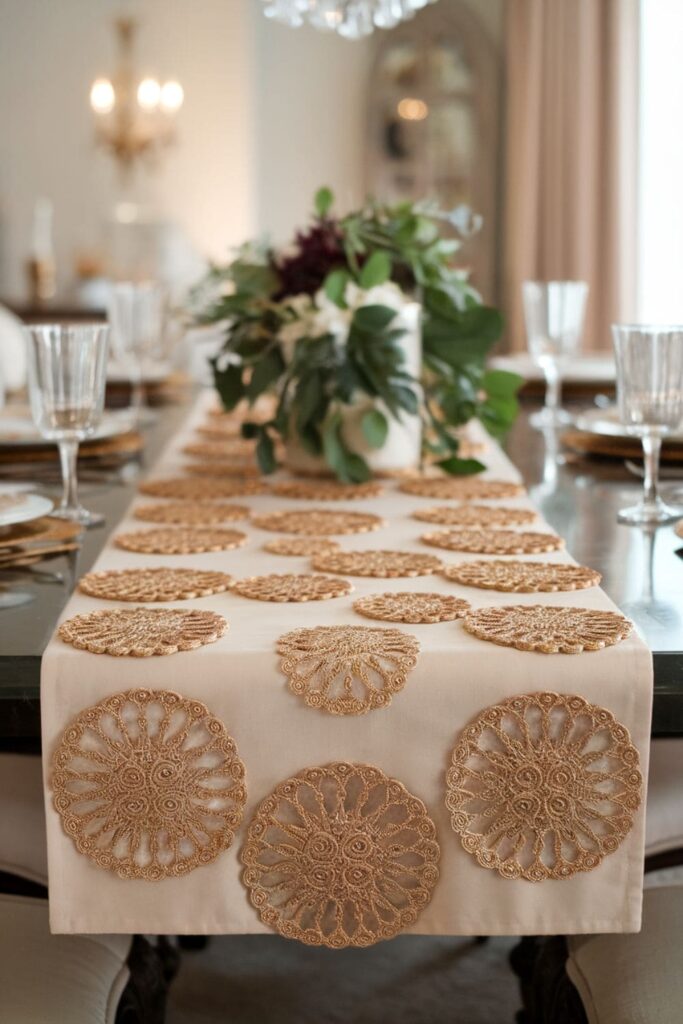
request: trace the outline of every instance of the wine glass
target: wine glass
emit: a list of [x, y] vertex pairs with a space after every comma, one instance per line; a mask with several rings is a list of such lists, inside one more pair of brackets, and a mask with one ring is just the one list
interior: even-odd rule
[[130, 408], [134, 424], [138, 425], [148, 419], [143, 413], [145, 402], [145, 390], [143, 384], [143, 372], [145, 364], [160, 354], [165, 324], [166, 294], [164, 287], [155, 281], [142, 282], [115, 282], [111, 287], [108, 315], [111, 331], [111, 346], [114, 357], [127, 371], [131, 384]]
[[658, 495], [659, 462], [662, 438], [679, 426], [683, 417], [683, 326], [616, 325], [612, 325], [616, 362], [618, 407], [621, 421], [629, 433], [641, 437], [644, 456], [644, 487], [642, 500], [638, 505], [619, 511], [617, 521], [637, 525], [655, 525], [681, 518], [683, 510], [666, 505]]
[[28, 341], [28, 372], [30, 401], [33, 418], [42, 435], [58, 445], [63, 481], [63, 495], [60, 507], [51, 514], [76, 521], [87, 527], [104, 522], [104, 517], [86, 510], [79, 504], [77, 490], [77, 458], [79, 442], [92, 434], [100, 422], [104, 401], [109, 327], [102, 323], [63, 323], [55, 324], [33, 325], [25, 329]]
[[570, 414], [561, 408], [561, 385], [563, 365], [576, 354], [582, 333], [588, 289], [587, 283], [579, 281], [524, 281], [523, 286], [523, 301], [529, 351], [534, 361], [543, 371], [547, 383], [544, 408], [530, 417], [531, 424], [538, 428], [557, 428], [567, 425], [571, 420]]

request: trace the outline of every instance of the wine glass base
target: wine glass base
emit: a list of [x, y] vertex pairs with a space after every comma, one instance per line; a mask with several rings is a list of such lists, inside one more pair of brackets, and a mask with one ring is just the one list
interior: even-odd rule
[[617, 521], [622, 524], [640, 526], [656, 526], [673, 522], [683, 518], [683, 507], [677, 508], [668, 505], [659, 499], [655, 504], [641, 504], [621, 510], [617, 513]]
[[105, 521], [105, 516], [101, 514], [89, 511], [80, 506], [76, 508], [66, 508], [60, 507], [52, 511], [51, 515], [57, 517], [81, 524], [86, 529], [102, 525]]
[[529, 422], [532, 427], [539, 430], [552, 429], [559, 429], [569, 426], [572, 422], [572, 417], [567, 411], [561, 408], [553, 409], [544, 405], [542, 409], [532, 414], [529, 418]]

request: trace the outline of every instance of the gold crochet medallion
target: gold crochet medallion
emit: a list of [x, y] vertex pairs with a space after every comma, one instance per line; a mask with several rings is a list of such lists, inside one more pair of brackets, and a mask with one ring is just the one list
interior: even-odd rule
[[308, 509], [304, 510], [283, 510], [251, 516], [253, 524], [262, 529], [276, 532], [313, 535], [317, 536], [354, 534], [375, 531], [386, 525], [385, 521], [377, 515], [352, 511], [341, 511], [325, 509]]
[[339, 546], [338, 542], [328, 538], [301, 536], [286, 536], [273, 539], [263, 545], [264, 550], [274, 554], [286, 556], [309, 556], [321, 552], [337, 550]]
[[237, 581], [233, 586], [233, 591], [246, 598], [257, 600], [275, 602], [303, 602], [325, 600], [345, 596], [353, 590], [351, 584], [341, 579], [322, 575], [304, 574], [269, 574], [271, 575], [249, 577]]
[[413, 924], [430, 900], [439, 875], [440, 850], [434, 825], [423, 802], [375, 766], [345, 763], [309, 768], [280, 783], [258, 807], [251, 822], [241, 858], [245, 868], [242, 878], [261, 920], [280, 935], [310, 944], [333, 948], [364, 947], [392, 937]]
[[574, 607], [559, 607], [544, 605], [522, 605], [479, 608], [466, 616], [464, 628], [479, 639], [520, 650], [552, 654], [577, 654], [586, 651], [597, 651], [619, 643], [631, 633], [632, 625], [629, 620], [614, 612]]
[[446, 803], [454, 832], [461, 837], [462, 846], [482, 867], [498, 871], [503, 878], [536, 882], [565, 879], [596, 868], [606, 856], [616, 851], [632, 827], [642, 796], [642, 778], [639, 768], [639, 755], [626, 728], [607, 710], [573, 694], [537, 693], [513, 697], [485, 710], [460, 734], [446, 778]]
[[240, 531], [213, 527], [179, 527], [174, 527], [144, 530], [116, 535], [113, 540], [116, 546], [132, 552], [150, 554], [186, 554], [212, 552], [230, 550], [243, 546], [247, 541], [247, 535]]
[[79, 582], [79, 590], [89, 596], [105, 600], [143, 602], [158, 602], [182, 600], [204, 597], [227, 591], [232, 586], [232, 577], [225, 573], [190, 569], [151, 568], [147, 569], [113, 570], [93, 572], [83, 576]]
[[193, 501], [218, 499], [265, 493], [268, 489], [267, 485], [261, 480], [211, 478], [197, 479], [183, 477], [146, 481], [140, 484], [138, 490], [147, 496]]
[[81, 854], [122, 878], [152, 881], [181, 876], [211, 862], [231, 846], [242, 819], [246, 800], [245, 769], [225, 725], [202, 703], [170, 691], [130, 690], [107, 698], [80, 713], [66, 729], [52, 756], [50, 780], [54, 803], [64, 830]]
[[447, 506], [436, 506], [418, 510], [413, 513], [413, 518], [421, 521], [449, 526], [500, 527], [527, 525], [537, 520], [538, 516], [533, 510], [470, 504], [465, 504], [460, 506], [451, 507]]
[[218, 525], [225, 522], [248, 519], [251, 512], [247, 506], [222, 502], [206, 502], [151, 503], [140, 505], [134, 508], [133, 515], [143, 521], [171, 525], [202, 526]]
[[400, 490], [407, 494], [438, 499], [451, 499], [465, 501], [488, 500], [500, 500], [520, 496], [525, 492], [523, 486], [514, 482], [457, 477], [424, 477], [404, 480], [400, 485]]
[[388, 621], [410, 623], [437, 623], [456, 620], [465, 616], [471, 607], [468, 601], [438, 593], [408, 592], [388, 592], [383, 594], [370, 595], [357, 599], [353, 604], [354, 610], [366, 617]]
[[224, 461], [213, 460], [213, 461], [191, 463], [184, 467], [184, 471], [194, 476], [205, 477], [210, 479], [237, 478], [247, 479], [261, 477], [261, 471], [258, 465], [246, 462]]
[[222, 615], [205, 610], [134, 608], [130, 609], [109, 609], [76, 616], [67, 620], [59, 627], [58, 634], [61, 640], [89, 653], [117, 656], [148, 657], [190, 651], [218, 640], [228, 630], [228, 624]]
[[452, 529], [427, 533], [422, 535], [421, 540], [428, 545], [452, 551], [497, 554], [534, 554], [563, 549], [565, 540], [554, 534], [548, 533], [501, 530]]
[[312, 557], [313, 569], [338, 573], [345, 575], [386, 578], [414, 577], [433, 574], [442, 568], [442, 562], [433, 556], [403, 552], [380, 550], [341, 551], [320, 553]]
[[216, 459], [222, 461], [233, 459], [239, 460], [244, 459], [249, 459], [253, 461], [255, 450], [255, 441], [246, 439], [236, 439], [232, 440], [207, 440], [186, 444], [181, 452], [194, 458], [209, 461]]
[[409, 673], [417, 662], [419, 644], [415, 637], [398, 630], [360, 626], [331, 626], [299, 629], [280, 637], [277, 644], [278, 653], [282, 655], [281, 668], [288, 680], [291, 693], [303, 697], [306, 705], [338, 715], [361, 715], [375, 709], [388, 706], [394, 694], [404, 688]]
[[346, 484], [336, 481], [323, 478], [306, 480], [288, 481], [283, 481], [274, 484], [272, 489], [274, 493], [281, 497], [296, 499], [329, 501], [360, 500], [379, 496], [385, 491], [382, 484], [375, 481], [370, 481], [357, 484]]
[[584, 566], [560, 563], [524, 562], [508, 560], [490, 560], [458, 563], [444, 567], [443, 576], [462, 585], [505, 592], [518, 592], [522, 593], [572, 591], [598, 586], [601, 581], [601, 573]]

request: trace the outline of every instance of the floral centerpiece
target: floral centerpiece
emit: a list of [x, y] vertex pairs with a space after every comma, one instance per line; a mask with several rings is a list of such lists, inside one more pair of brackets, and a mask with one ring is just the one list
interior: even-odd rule
[[191, 297], [195, 318], [202, 323], [225, 322], [225, 345], [212, 361], [216, 387], [226, 410], [245, 399], [250, 405], [268, 391], [278, 396], [273, 417], [266, 422], [244, 422], [243, 435], [255, 438], [259, 464], [266, 474], [276, 469], [276, 438], [284, 439], [291, 469], [331, 472], [345, 482], [362, 482], [375, 473], [418, 465], [425, 457], [449, 474], [475, 473], [485, 468], [477, 459], [459, 457], [459, 428], [476, 416], [495, 437], [507, 431], [517, 412], [516, 392], [521, 380], [516, 375], [486, 369], [486, 357], [502, 332], [500, 312], [484, 305], [463, 271], [453, 268], [453, 257], [462, 242], [446, 235], [445, 228], [466, 234], [471, 214], [463, 207], [449, 214], [426, 202], [383, 205], [373, 202], [345, 216], [335, 216], [331, 190], [322, 188], [316, 195], [314, 220], [289, 249], [278, 252], [264, 245], [245, 244], [227, 266], [214, 266]]

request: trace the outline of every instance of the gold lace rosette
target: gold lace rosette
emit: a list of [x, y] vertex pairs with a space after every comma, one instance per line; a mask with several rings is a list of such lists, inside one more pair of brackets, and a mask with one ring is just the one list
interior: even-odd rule
[[398, 488], [404, 493], [415, 496], [446, 500], [474, 501], [481, 500], [498, 500], [512, 498], [525, 493], [521, 484], [506, 481], [482, 480], [477, 478], [427, 477], [404, 480]]
[[300, 629], [283, 635], [278, 641], [277, 650], [282, 655], [281, 668], [293, 693], [304, 698], [306, 705], [340, 715], [360, 715], [389, 704], [394, 694], [404, 687], [409, 673], [417, 662], [419, 644], [416, 638], [397, 629], [359, 626], [323, 626]]
[[166, 525], [197, 526], [211, 526], [231, 521], [248, 519], [250, 514], [248, 507], [244, 505], [202, 501], [198, 502], [189, 502], [162, 503], [158, 502], [140, 505], [134, 508], [133, 513], [136, 519]]
[[360, 500], [380, 496], [384, 490], [383, 484], [373, 481], [356, 484], [346, 484], [336, 481], [324, 478], [306, 480], [284, 481], [273, 484], [272, 491], [280, 497], [305, 500], [325, 501]]
[[182, 875], [212, 861], [230, 847], [242, 818], [246, 799], [245, 770], [225, 725], [202, 703], [169, 691], [131, 690], [107, 698], [79, 714], [64, 732], [52, 758], [51, 784], [54, 803], [66, 834], [70, 836], [80, 853], [123, 878], [153, 881]]
[[140, 493], [154, 497], [191, 501], [228, 499], [239, 496], [266, 493], [269, 487], [261, 480], [217, 478], [218, 477], [198, 478], [181, 477], [143, 481], [138, 488]]
[[318, 536], [340, 535], [371, 532], [379, 529], [387, 524], [377, 515], [353, 511], [324, 509], [303, 509], [301, 510], [280, 510], [251, 516], [253, 525], [261, 529], [277, 532]]
[[403, 785], [373, 766], [336, 763], [323, 767], [309, 768], [279, 784], [270, 796], [261, 803], [252, 820], [242, 854], [244, 883], [263, 922], [281, 935], [310, 944], [336, 948], [368, 946], [391, 937], [415, 923], [422, 909], [428, 904], [439, 875], [438, 866], [440, 854], [435, 827], [422, 801], [411, 794]]
[[312, 557], [312, 568], [322, 571], [355, 576], [382, 578], [402, 578], [430, 575], [442, 569], [442, 561], [434, 556], [410, 552], [379, 550], [359, 550], [323, 552]]
[[225, 592], [232, 586], [232, 576], [221, 572], [189, 569], [173, 569], [163, 567], [146, 569], [108, 570], [88, 573], [79, 580], [79, 589], [86, 595], [100, 599], [133, 602], [162, 602], [199, 598]]
[[446, 802], [454, 831], [461, 837], [462, 846], [483, 867], [498, 871], [504, 878], [534, 881], [569, 878], [577, 873], [596, 869], [605, 856], [615, 852], [631, 828], [643, 795], [638, 750], [631, 744], [629, 732], [609, 711], [573, 694], [539, 693], [513, 697], [483, 711], [462, 733], [454, 749], [446, 783]]
[[363, 596], [352, 603], [354, 610], [366, 617], [388, 621], [421, 624], [432, 624], [455, 620], [464, 617], [471, 609], [470, 603], [462, 599], [437, 593], [409, 592], [391, 592]]
[[630, 635], [633, 626], [629, 620], [615, 612], [567, 606], [528, 605], [479, 608], [469, 613], [464, 620], [465, 629], [479, 639], [524, 651], [531, 651], [546, 654], [577, 654], [587, 651], [597, 651], [617, 644]]
[[423, 534], [421, 540], [426, 544], [447, 550], [477, 553], [502, 554], [534, 554], [558, 550], [564, 547], [564, 540], [558, 536], [551, 533], [531, 532], [497, 529], [450, 529]]
[[471, 527], [503, 527], [528, 525], [538, 519], [537, 513], [531, 509], [470, 504], [465, 504], [457, 506], [435, 506], [416, 510], [413, 514], [413, 518], [426, 522], [448, 526]]
[[600, 584], [601, 574], [585, 566], [561, 563], [529, 561], [493, 560], [456, 563], [443, 568], [443, 575], [454, 582], [467, 586], [506, 592], [548, 592], [569, 591], [591, 588]]
[[58, 631], [60, 639], [76, 648], [96, 654], [139, 657], [159, 656], [194, 650], [204, 645], [215, 642], [226, 633], [229, 627], [223, 616], [207, 610], [177, 609], [155, 609], [137, 607], [129, 609], [108, 609], [75, 616], [63, 622]]

